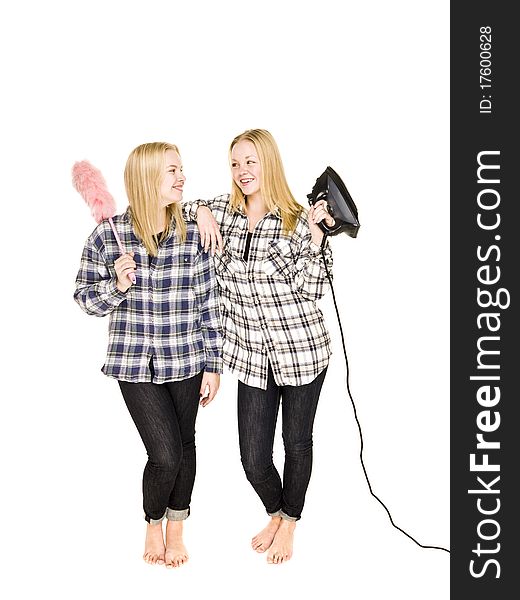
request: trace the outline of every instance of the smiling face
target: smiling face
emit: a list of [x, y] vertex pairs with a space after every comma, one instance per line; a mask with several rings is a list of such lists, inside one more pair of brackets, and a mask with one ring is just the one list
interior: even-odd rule
[[233, 180], [238, 186], [244, 195], [251, 196], [260, 192], [262, 170], [256, 149], [253, 143], [248, 140], [241, 140], [235, 144], [231, 152], [231, 167]]
[[178, 153], [173, 150], [167, 150], [164, 155], [164, 174], [160, 190], [161, 202], [162, 206], [167, 206], [174, 203], [182, 201], [183, 187], [186, 179], [182, 171], [182, 162]]

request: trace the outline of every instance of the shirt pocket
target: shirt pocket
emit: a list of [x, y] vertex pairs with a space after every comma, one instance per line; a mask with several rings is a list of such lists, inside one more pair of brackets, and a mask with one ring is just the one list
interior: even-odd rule
[[214, 258], [215, 273], [220, 286], [228, 290], [235, 295], [240, 295], [241, 289], [241, 281], [245, 278], [246, 270], [246, 264], [241, 260], [233, 257], [227, 247], [220, 256], [217, 252]]
[[193, 288], [196, 263], [200, 260], [201, 256], [200, 252], [191, 248], [187, 247], [182, 249], [177, 255], [172, 256], [169, 271], [174, 283], [181, 288], [188, 289]]
[[294, 260], [291, 248], [290, 242], [282, 239], [271, 242], [268, 246], [266, 256], [262, 263], [262, 270], [265, 275], [277, 280], [289, 282], [291, 281], [294, 269]]

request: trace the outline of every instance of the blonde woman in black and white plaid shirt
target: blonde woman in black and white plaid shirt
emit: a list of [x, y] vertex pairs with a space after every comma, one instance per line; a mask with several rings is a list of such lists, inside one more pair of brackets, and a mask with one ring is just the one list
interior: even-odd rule
[[[312, 467], [312, 429], [319, 396], [327, 368], [330, 351], [330, 340], [321, 312], [315, 303], [326, 291], [328, 284], [320, 248], [324, 235], [317, 224], [324, 219], [330, 226], [334, 223], [323, 202], [316, 203], [307, 213], [293, 197], [287, 184], [277, 145], [269, 132], [259, 129], [245, 131], [233, 140], [230, 147], [230, 162], [232, 174], [232, 193], [207, 201], [200, 200], [184, 205], [187, 220], [197, 220], [205, 250], [212, 249], [220, 290], [224, 336], [223, 359], [228, 368], [238, 375], [238, 416], [241, 459], [248, 479], [259, 496], [271, 518], [267, 526], [252, 539], [252, 548], [258, 552], [267, 552], [267, 562], [275, 564], [289, 560], [292, 555], [294, 529], [301, 516]], [[282, 424], [285, 455], [283, 483], [273, 463], [273, 444], [280, 399], [282, 406]], [[332, 266], [331, 250], [326, 240], [323, 253], [330, 273]]]

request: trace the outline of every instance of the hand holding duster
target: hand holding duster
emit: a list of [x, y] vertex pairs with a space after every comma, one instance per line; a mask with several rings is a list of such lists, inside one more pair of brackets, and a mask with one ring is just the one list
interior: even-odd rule
[[[87, 161], [81, 161], [75, 163], [72, 170], [72, 179], [74, 187], [80, 194], [90, 208], [92, 215], [97, 223], [101, 223], [104, 219], [108, 219], [118, 245], [121, 255], [126, 254], [112, 219], [116, 211], [116, 207], [114, 199], [107, 189], [105, 181], [100, 171]], [[127, 276], [134, 285], [136, 282], [135, 273], [131, 273]]]

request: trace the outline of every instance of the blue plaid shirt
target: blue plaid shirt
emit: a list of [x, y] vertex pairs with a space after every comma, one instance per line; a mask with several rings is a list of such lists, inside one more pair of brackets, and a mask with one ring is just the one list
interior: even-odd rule
[[[127, 212], [112, 218], [127, 253], [133, 251], [137, 266], [136, 281], [124, 294], [118, 290], [114, 262], [120, 255], [117, 243], [108, 221], [103, 221], [86, 240], [76, 281], [75, 300], [86, 313], [101, 317], [109, 314], [109, 341], [107, 355], [102, 370], [108, 376], [128, 382], [153, 382], [157, 384], [185, 379], [204, 371], [222, 373], [222, 338], [217, 287], [212, 260], [202, 249], [196, 224], [187, 224], [187, 240], [183, 243], [178, 242], [174, 231], [159, 245], [158, 256], [151, 257], [135, 235], [131, 223], [131, 214]], [[153, 359], [153, 376], [149, 366]]]

